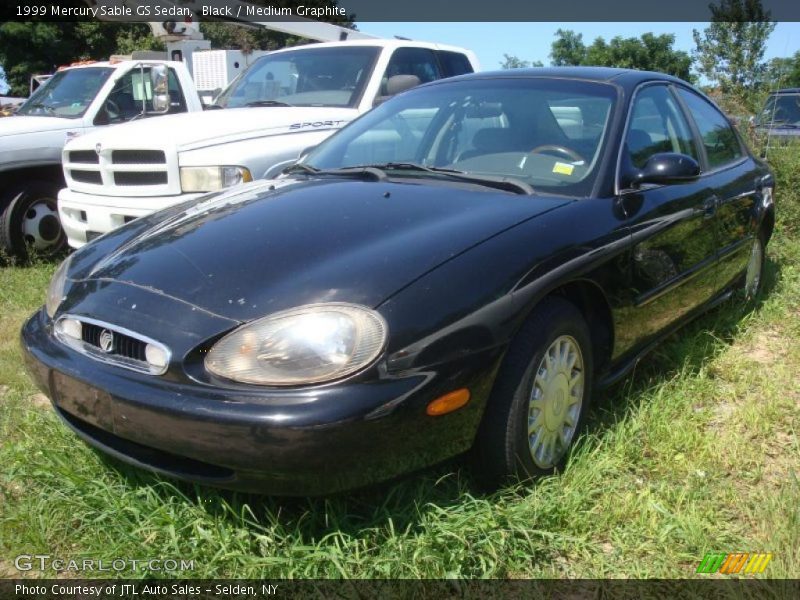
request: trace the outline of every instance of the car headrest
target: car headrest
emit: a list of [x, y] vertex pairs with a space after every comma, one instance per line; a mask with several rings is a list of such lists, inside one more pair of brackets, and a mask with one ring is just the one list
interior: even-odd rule
[[515, 146], [516, 134], [511, 128], [484, 128], [479, 130], [474, 134], [473, 141], [473, 146], [477, 149], [487, 153], [495, 153], [515, 150]]

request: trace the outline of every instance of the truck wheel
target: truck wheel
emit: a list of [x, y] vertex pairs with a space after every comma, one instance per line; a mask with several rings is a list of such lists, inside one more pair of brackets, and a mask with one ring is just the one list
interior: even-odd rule
[[52, 183], [42, 182], [30, 182], [14, 188], [6, 195], [5, 202], [0, 200], [0, 206], [6, 205], [0, 216], [0, 250], [13, 257], [20, 259], [26, 259], [30, 252], [47, 257], [57, 254], [66, 248], [66, 236], [58, 218], [57, 200], [58, 186]]

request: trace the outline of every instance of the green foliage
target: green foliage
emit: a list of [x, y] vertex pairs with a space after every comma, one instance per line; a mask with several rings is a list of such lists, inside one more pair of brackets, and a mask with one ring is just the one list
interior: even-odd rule
[[800, 51], [798, 51], [791, 57], [782, 57], [774, 58], [768, 63], [765, 81], [770, 90], [789, 87], [800, 87]]
[[527, 68], [530, 67], [542, 67], [543, 63], [540, 61], [529, 61], [520, 59], [517, 57], [512, 55], [504, 54], [504, 60], [500, 63], [501, 69]]
[[702, 34], [698, 30], [693, 30], [695, 49], [693, 53], [696, 61], [698, 72], [720, 88], [722, 93], [744, 98], [756, 91], [765, 74], [767, 66], [763, 59], [767, 40], [774, 29], [775, 23], [769, 21], [770, 12], [764, 10], [759, 0], [721, 0], [718, 5], [710, 5], [712, 21]]
[[691, 81], [690, 71], [692, 60], [688, 53], [673, 48], [675, 36], [671, 34], [654, 35], [648, 32], [639, 37], [624, 38], [620, 36], [614, 37], [608, 42], [602, 37], [597, 37], [589, 47], [585, 46], [582, 40], [582, 35], [569, 30], [558, 29], [556, 33], [557, 38], [552, 44], [550, 56], [554, 65], [588, 65], [627, 68], [656, 71], [670, 74]]

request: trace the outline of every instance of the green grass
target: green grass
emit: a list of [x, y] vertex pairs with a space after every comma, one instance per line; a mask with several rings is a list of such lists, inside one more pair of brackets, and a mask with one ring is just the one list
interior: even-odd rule
[[24, 374], [16, 338], [21, 323], [41, 302], [53, 264], [0, 268], [0, 547], [0, 575], [17, 575], [10, 565], [17, 554], [44, 553], [63, 558], [178, 558], [194, 560], [194, 570], [179, 575], [197, 577], [665, 577], [692, 577], [705, 552], [772, 552], [774, 557], [763, 576], [800, 578], [800, 319], [800, 242], [795, 234], [800, 223], [800, 198], [789, 184], [800, 170], [800, 159], [779, 164], [779, 227], [770, 246], [766, 288], [754, 308], [731, 302], [690, 325], [647, 357], [628, 380], [598, 397], [589, 433], [581, 440], [564, 473], [529, 486], [482, 496], [472, 485], [468, 470], [456, 461], [380, 488], [332, 498], [284, 500], [224, 492], [171, 482], [108, 460], [86, 447], [58, 421]]

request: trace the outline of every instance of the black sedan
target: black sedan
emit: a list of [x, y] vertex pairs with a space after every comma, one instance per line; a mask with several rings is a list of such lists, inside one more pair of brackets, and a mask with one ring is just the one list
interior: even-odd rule
[[323, 494], [391, 478], [473, 449], [477, 475], [491, 485], [560, 469], [587, 413], [593, 393], [624, 375], [660, 338], [737, 291], [752, 297], [760, 289], [765, 249], [774, 224], [773, 177], [714, 104], [684, 81], [655, 73], [600, 68], [538, 69], [465, 76], [421, 86], [386, 102], [331, 137], [275, 180], [257, 182], [136, 220], [75, 252], [54, 274], [45, 306], [23, 326], [22, 342], [29, 369], [63, 421], [90, 445], [133, 464], [182, 479], [279, 495]]

